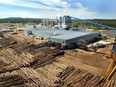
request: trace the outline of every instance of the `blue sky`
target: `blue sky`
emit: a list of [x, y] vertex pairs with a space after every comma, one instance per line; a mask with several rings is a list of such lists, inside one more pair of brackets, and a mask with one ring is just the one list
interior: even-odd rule
[[97, 18], [101, 19], [105, 18], [110, 19], [116, 19], [116, 0], [0, 0], [0, 18], [12, 17], [16, 17], [33, 18], [55, 18], [57, 16], [69, 15], [74, 16], [80, 18], [90, 18], [92, 19]]

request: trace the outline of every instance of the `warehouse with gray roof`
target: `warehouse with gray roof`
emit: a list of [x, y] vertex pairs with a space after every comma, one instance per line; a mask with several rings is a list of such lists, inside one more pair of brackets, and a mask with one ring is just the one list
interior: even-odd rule
[[34, 29], [30, 30], [26, 30], [24, 31], [26, 35], [28, 32], [29, 31], [30, 31], [35, 35], [41, 37], [45, 39], [47, 39], [54, 42], [60, 43], [64, 46], [65, 46], [69, 47], [75, 45], [73, 44], [78, 44], [80, 40], [83, 40], [87, 42], [91, 41], [99, 37], [100, 35], [100, 33], [96, 32], [81, 31], [75, 31], [60, 29]]

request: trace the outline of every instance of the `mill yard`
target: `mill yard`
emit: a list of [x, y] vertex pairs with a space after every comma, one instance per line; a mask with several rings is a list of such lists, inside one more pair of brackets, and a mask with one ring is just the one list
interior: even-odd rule
[[[55, 19], [30, 19], [32, 22], [32, 20], [35, 22], [24, 23], [19, 18], [15, 20], [14, 18], [12, 22], [16, 21], [16, 23], [1, 23], [0, 26], [0, 87], [116, 87], [116, 34], [116, 30], [115, 26], [109, 26], [101, 24], [98, 23], [100, 23], [88, 20], [76, 18], [71, 16], [65, 15], [66, 16], [59, 17]], [[113, 19], [112, 24], [112, 25], [115, 24]], [[17, 21], [19, 21], [22, 23], [17, 23]], [[38, 24], [38, 21], [42, 22]], [[25, 19], [26, 21], [27, 22], [29, 20]], [[7, 19], [3, 20], [6, 21]]]
[[[110, 58], [109, 58], [112, 48], [112, 44], [110, 44], [103, 48], [98, 49], [96, 53], [92, 50], [86, 51], [78, 48], [68, 49], [60, 49], [57, 47], [51, 45], [51, 41], [47, 43], [47, 40], [43, 39], [39, 39], [30, 37], [26, 35], [25, 35], [24, 31], [18, 30], [14, 30], [14, 32], [3, 33], [0, 38], [0, 86], [3, 87], [14, 87], [12, 86], [19, 87], [116, 87], [116, 75], [114, 74], [110, 79], [106, 80], [104, 76], [105, 73], [112, 59]], [[106, 42], [113, 42], [115, 38], [108, 38], [107, 40], [103, 40], [104, 44]], [[99, 42], [94, 42], [97, 43]]]

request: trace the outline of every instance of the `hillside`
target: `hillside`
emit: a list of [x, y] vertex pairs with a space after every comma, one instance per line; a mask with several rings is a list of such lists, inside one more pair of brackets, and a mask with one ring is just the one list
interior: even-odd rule
[[6, 22], [15, 23], [28, 23], [29, 22], [40, 23], [41, 19], [37, 18], [26, 18], [14, 17], [8, 17], [10, 18], [6, 18], [0, 19], [0, 23], [8, 23]]

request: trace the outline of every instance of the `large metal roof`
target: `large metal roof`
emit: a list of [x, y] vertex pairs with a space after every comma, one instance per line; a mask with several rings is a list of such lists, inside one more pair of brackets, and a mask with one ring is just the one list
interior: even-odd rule
[[[95, 32], [81, 31], [75, 31], [60, 29], [33, 29], [31, 30], [29, 31], [31, 31], [36, 35], [50, 38], [54, 38], [64, 40], [66, 40], [78, 37], [87, 35], [90, 34], [97, 33], [99, 32]], [[28, 31], [28, 30], [24, 30], [27, 31]]]

